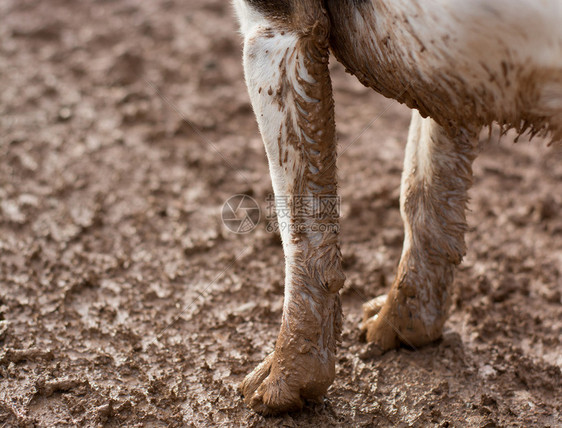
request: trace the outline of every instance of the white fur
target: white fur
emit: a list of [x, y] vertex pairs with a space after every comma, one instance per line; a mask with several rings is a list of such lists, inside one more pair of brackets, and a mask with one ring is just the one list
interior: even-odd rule
[[[272, 24], [260, 14], [252, 11], [243, 0], [235, 0], [235, 6], [239, 17], [244, 38], [244, 52], [243, 57], [245, 77], [250, 97], [266, 149], [274, 193], [276, 197], [276, 206], [278, 214], [286, 210], [282, 203], [283, 199], [292, 197], [289, 183], [293, 183], [297, 177], [302, 176], [305, 165], [301, 164], [300, 158], [293, 147], [285, 145], [283, 149], [288, 151], [288, 165], [281, 165], [280, 158], [283, 154], [279, 152], [279, 139], [285, 140], [284, 136], [287, 131], [285, 121], [288, 116], [292, 118], [295, 129], [299, 129], [296, 123], [297, 113], [291, 110], [298, 108], [291, 98], [284, 101], [285, 109], [283, 109], [270, 93], [276, 93], [281, 78], [279, 65], [284, 59], [290, 65], [298, 62], [296, 66], [287, 66], [288, 78], [299, 95], [306, 99], [311, 100], [299, 84], [295, 73], [299, 73], [300, 77], [310, 82], [315, 80], [306, 72], [302, 59], [296, 59], [295, 48], [298, 39], [296, 35], [288, 31], [274, 30]], [[284, 304], [286, 308], [293, 292], [291, 267], [295, 266], [295, 245], [291, 239], [291, 228], [293, 223], [289, 217], [277, 215], [285, 256], [285, 300]], [[265, 33], [270, 33], [270, 37], [265, 37]], [[307, 135], [302, 137], [312, 141]]]

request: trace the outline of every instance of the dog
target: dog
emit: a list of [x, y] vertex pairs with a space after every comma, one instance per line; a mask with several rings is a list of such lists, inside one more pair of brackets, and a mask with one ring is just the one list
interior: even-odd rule
[[[274, 350], [240, 385], [247, 404], [259, 414], [268, 415], [302, 408], [304, 400], [321, 397], [335, 378], [335, 352], [341, 331], [342, 316], [339, 292], [344, 283], [337, 217], [320, 202], [337, 195], [334, 108], [328, 62], [330, 53], [366, 86], [413, 109], [401, 184], [400, 206], [405, 228], [405, 239], [397, 274], [389, 293], [365, 304], [361, 330], [365, 338], [383, 352], [401, 345], [422, 346], [440, 338], [446, 320], [455, 268], [460, 264], [466, 251], [464, 236], [467, 229], [465, 213], [472, 176], [472, 164], [478, 152], [478, 137], [482, 128], [497, 123], [505, 130], [548, 136], [555, 142], [562, 140], [562, 3], [556, 0], [418, 0], [233, 0], [244, 39], [244, 71], [250, 97], [265, 146], [276, 200], [287, 196], [291, 215], [278, 218], [286, 263], [284, 304], [280, 331]], [[304, 198], [317, 202], [310, 204], [297, 203]]]

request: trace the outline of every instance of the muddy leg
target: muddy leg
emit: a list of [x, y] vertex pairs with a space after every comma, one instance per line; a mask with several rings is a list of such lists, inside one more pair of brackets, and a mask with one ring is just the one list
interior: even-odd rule
[[[250, 96], [267, 152], [278, 211], [278, 217], [286, 261], [284, 307], [281, 327], [274, 351], [240, 384], [246, 403], [259, 413], [272, 414], [301, 408], [304, 399], [321, 397], [333, 381], [335, 374], [335, 351], [341, 328], [341, 309], [338, 291], [344, 283], [338, 240], [338, 220], [333, 208], [336, 195], [336, 153], [333, 102], [328, 66], [328, 21], [320, 1], [278, 2], [276, 7], [270, 2], [236, 0], [235, 4], [245, 38], [244, 55], [245, 74]], [[286, 202], [289, 209], [279, 206]]]
[[388, 296], [381, 296], [365, 304], [362, 331], [368, 341], [376, 343], [382, 350], [388, 350], [402, 343], [411, 346], [420, 346], [435, 340], [441, 336], [443, 325], [446, 319], [449, 305], [449, 288], [453, 281], [454, 269], [461, 261], [465, 253], [464, 235], [467, 228], [465, 213], [467, 193], [472, 181], [472, 162], [476, 155], [478, 133], [460, 130], [453, 136], [430, 119], [424, 119], [414, 110], [409, 133], [401, 189], [401, 212], [405, 227], [405, 241], [397, 275]]

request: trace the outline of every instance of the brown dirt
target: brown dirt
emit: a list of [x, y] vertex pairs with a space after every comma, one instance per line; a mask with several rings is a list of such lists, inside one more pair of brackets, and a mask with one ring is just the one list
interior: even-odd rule
[[[169, 0], [69, 1], [4, 0], [0, 8], [0, 426], [373, 426], [562, 426], [562, 216], [562, 154], [539, 140], [511, 145], [511, 137], [493, 138], [475, 164], [476, 179], [472, 195], [468, 254], [455, 282], [452, 313], [441, 342], [419, 349], [401, 349], [376, 358], [365, 355], [366, 345], [357, 341], [361, 302], [388, 290], [397, 264], [403, 236], [398, 208], [398, 188], [409, 115], [407, 109], [368, 91], [333, 63], [339, 141], [343, 250], [348, 281], [343, 293], [345, 317], [343, 341], [338, 354], [337, 379], [322, 403], [311, 403], [300, 413], [265, 419], [250, 412], [237, 394], [236, 385], [273, 347], [281, 315], [283, 258], [278, 238], [266, 231], [264, 221], [248, 236], [228, 233], [220, 221], [221, 205], [231, 194], [248, 193], [265, 207], [270, 188], [264, 152], [244, 86], [240, 58], [241, 43], [231, 9], [224, 0]], [[197, 127], [197, 132], [182, 120], [182, 115]]]

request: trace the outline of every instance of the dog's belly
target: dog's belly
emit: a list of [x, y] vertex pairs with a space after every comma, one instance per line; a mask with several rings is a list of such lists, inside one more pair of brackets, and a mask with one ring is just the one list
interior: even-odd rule
[[490, 4], [481, 0], [463, 1], [445, 1], [427, 0], [418, 2], [402, 0], [383, 2], [376, 0], [328, 0], [326, 4], [331, 22], [331, 48], [338, 60], [364, 84], [387, 96], [419, 110], [423, 116], [430, 116], [443, 126], [487, 125], [495, 121], [520, 130], [527, 126], [532, 131], [551, 131], [554, 137], [562, 138], [561, 122], [562, 100], [562, 19], [562, 4], [553, 0], [532, 3], [528, 0], [518, 0], [517, 5], [503, 0]]

